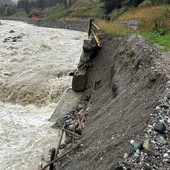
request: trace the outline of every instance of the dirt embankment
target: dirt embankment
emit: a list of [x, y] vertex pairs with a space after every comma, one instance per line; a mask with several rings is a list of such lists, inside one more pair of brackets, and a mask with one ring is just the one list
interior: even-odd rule
[[144, 130], [150, 122], [150, 114], [154, 112], [155, 107], [160, 104], [160, 99], [163, 98], [165, 90], [165, 85], [168, 79], [167, 74], [161, 63], [161, 55], [159, 55], [152, 45], [143, 38], [136, 35], [118, 36], [102, 35], [101, 37], [103, 46], [99, 54], [93, 59], [91, 61], [92, 66], [88, 70], [88, 81], [86, 90], [83, 93], [82, 101], [87, 106], [85, 111], [88, 116], [86, 117], [85, 128], [83, 131], [83, 147], [80, 148], [75, 152], [71, 154], [71, 158], [60, 163], [60, 168], [63, 170], [111, 170], [116, 163], [117, 162], [122, 162], [124, 153], [129, 153], [131, 149], [130, 142], [132, 140], [144, 140]]

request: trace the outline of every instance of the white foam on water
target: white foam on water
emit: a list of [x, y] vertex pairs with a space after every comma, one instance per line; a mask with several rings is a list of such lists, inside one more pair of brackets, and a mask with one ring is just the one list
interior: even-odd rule
[[[0, 21], [4, 25], [0, 25], [0, 100], [5, 102], [0, 102], [0, 169], [11, 170], [37, 170], [37, 167], [43, 153], [47, 153], [50, 148], [55, 147], [58, 139], [58, 131], [50, 128], [51, 124], [48, 120], [55, 109], [56, 103], [65, 89], [70, 85], [71, 78], [68, 75], [69, 71], [76, 69], [82, 50], [82, 43], [86, 33], [75, 31], [38, 27], [21, 22], [9, 21]], [[21, 36], [20, 40], [16, 42], [11, 41], [14, 36]], [[3, 43], [5, 38], [9, 38], [8, 42]], [[8, 33], [13, 29], [15, 33]], [[44, 106], [39, 108], [35, 105]]]
[[16, 170], [21, 170], [33, 168], [31, 169], [37, 169], [40, 160], [43, 153], [48, 152], [48, 148], [49, 149], [53, 147], [56, 147], [58, 138], [58, 131], [50, 128], [51, 124], [48, 120], [49, 116], [53, 111], [55, 107], [54, 104], [49, 106], [38, 108], [32, 105], [26, 106], [17, 105], [0, 103], [0, 112], [1, 116], [0, 123], [0, 163], [2, 169], [11, 170], [11, 169]]
[[[63, 92], [69, 85], [71, 79], [68, 75], [69, 71], [70, 71], [76, 68], [82, 51], [82, 45], [85, 35], [86, 34], [82, 32], [59, 29], [46, 28], [38, 27], [21, 22], [5, 21], [1, 21], [3, 25], [0, 26], [0, 80], [0, 96], [1, 100], [6, 101], [13, 101], [18, 103], [25, 104], [34, 103], [38, 105], [47, 104], [53, 101], [57, 102], [59, 98]], [[13, 37], [17, 37], [18, 36], [22, 37], [16, 41], [18, 42], [11, 42]], [[4, 39], [8, 38], [7, 42], [3, 43]], [[10, 30], [14, 30], [14, 33], [10, 33]]]

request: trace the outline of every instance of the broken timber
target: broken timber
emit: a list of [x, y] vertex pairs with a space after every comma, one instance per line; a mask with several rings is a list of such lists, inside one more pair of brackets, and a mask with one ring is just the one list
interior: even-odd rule
[[81, 137], [81, 135], [78, 135], [78, 134], [68, 130], [63, 128], [60, 128], [60, 129], [69, 133], [76, 136]]
[[39, 170], [44, 170], [51, 165], [58, 161], [71, 152], [81, 144], [79, 143], [78, 143], [70, 149], [64, 153], [58, 156], [52, 161], [47, 164], [42, 168]]
[[100, 30], [100, 28], [94, 23], [94, 19], [90, 19], [89, 26], [88, 35], [89, 39], [92, 33], [92, 39], [94, 39], [99, 48], [100, 46], [101, 48], [101, 43], [99, 39], [95, 33], [93, 29], [94, 26], [99, 32]]

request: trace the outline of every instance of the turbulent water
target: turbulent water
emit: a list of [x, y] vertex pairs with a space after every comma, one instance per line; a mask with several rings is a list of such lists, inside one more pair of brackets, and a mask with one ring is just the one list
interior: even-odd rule
[[42, 154], [52, 147], [56, 145], [57, 137], [58, 136], [57, 131], [50, 128], [50, 123], [48, 119], [54, 111], [56, 103], [59, 99], [63, 92], [70, 84], [71, 79], [68, 75], [68, 73], [76, 68], [81, 53], [82, 43], [85, 36], [85, 33], [74, 31], [38, 27], [21, 22], [7, 21], [1, 21], [2, 25], [0, 25], [0, 101], [0, 165], [1, 165], [0, 169], [11, 170], [28, 170], [26, 169], [36, 170]]

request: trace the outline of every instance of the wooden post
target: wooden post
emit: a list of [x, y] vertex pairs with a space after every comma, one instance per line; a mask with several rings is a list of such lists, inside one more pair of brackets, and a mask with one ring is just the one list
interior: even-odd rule
[[47, 164], [42, 168], [39, 170], [44, 170], [52, 164], [53, 164], [59, 160], [61, 159], [72, 151], [80, 145], [80, 143], [78, 143], [70, 149], [64, 153], [58, 156], [56, 157], [58, 158], [56, 158], [52, 161]]
[[[64, 131], [61, 129], [61, 134], [58, 145], [56, 149], [55, 157], [57, 157], [57, 155], [59, 151], [60, 146], [63, 136]], [[63, 128], [65, 128], [65, 124], [64, 122]]]
[[95, 19], [90, 19], [89, 24], [88, 37], [90, 37], [91, 33], [92, 24], [94, 20]]
[[[54, 148], [52, 148], [51, 151], [51, 161], [53, 161], [54, 160], [55, 156], [56, 149]], [[49, 170], [53, 170], [54, 164], [51, 164]]]

